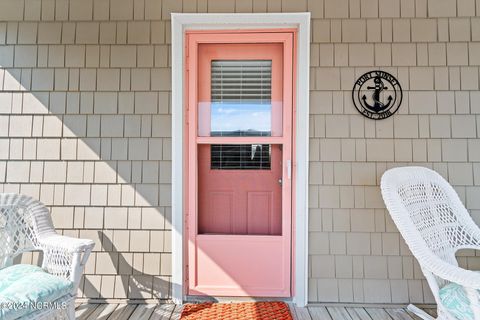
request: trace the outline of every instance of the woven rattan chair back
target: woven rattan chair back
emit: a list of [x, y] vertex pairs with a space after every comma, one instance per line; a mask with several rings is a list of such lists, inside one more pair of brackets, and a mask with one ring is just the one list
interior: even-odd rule
[[[480, 284], [479, 275], [471, 271], [460, 268], [455, 256], [456, 252], [461, 249], [480, 249], [480, 230], [472, 219], [452, 186], [439, 174], [432, 170], [422, 167], [402, 167], [388, 170], [382, 175], [381, 186], [382, 195], [389, 213], [409, 248], [417, 260], [430, 286], [438, 307], [439, 319], [454, 319], [441, 305], [439, 297], [439, 289], [452, 281], [465, 287], [469, 294], [475, 295], [476, 289]], [[410, 304], [409, 309], [424, 319], [432, 319], [432, 317]], [[480, 308], [475, 304], [473, 308], [476, 314], [480, 314]]]
[[38, 241], [38, 236], [50, 233], [55, 233], [48, 209], [40, 202], [28, 196], [16, 194], [0, 194], [0, 244], [0, 268], [10, 265], [15, 257], [21, 253], [40, 249]]

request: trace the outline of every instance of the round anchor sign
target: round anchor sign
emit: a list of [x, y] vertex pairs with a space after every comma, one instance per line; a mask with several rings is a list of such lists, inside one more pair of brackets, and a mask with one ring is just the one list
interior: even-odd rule
[[352, 91], [352, 96], [355, 107], [361, 114], [370, 119], [379, 120], [387, 118], [394, 114], [400, 107], [402, 100], [402, 90], [397, 78], [386, 72], [377, 70], [365, 73], [356, 81]]

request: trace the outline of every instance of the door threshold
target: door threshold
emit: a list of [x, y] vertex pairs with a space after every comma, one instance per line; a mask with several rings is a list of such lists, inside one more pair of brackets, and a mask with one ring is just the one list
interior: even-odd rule
[[292, 303], [292, 297], [286, 297], [288, 298], [282, 297], [227, 297], [207, 296], [187, 295], [185, 298], [185, 302], [190, 303], [215, 302], [213, 303], [235, 303], [248, 302], [271, 301], [280, 301], [288, 303]]

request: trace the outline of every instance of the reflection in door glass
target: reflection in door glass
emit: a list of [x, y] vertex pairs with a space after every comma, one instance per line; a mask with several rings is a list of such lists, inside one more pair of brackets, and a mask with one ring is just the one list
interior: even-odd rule
[[271, 136], [271, 104], [249, 103], [212, 103], [211, 108], [211, 136]]

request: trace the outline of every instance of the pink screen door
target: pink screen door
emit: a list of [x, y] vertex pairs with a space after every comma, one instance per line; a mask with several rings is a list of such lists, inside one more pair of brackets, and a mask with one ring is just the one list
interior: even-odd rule
[[292, 124], [293, 32], [249, 32], [219, 33], [197, 32], [187, 33], [187, 94], [188, 98], [187, 115], [187, 178], [188, 278], [188, 295], [233, 296], [256, 296], [285, 297], [291, 296], [291, 250], [292, 190], [291, 174], [292, 144]]

